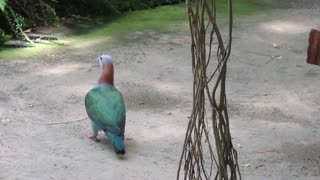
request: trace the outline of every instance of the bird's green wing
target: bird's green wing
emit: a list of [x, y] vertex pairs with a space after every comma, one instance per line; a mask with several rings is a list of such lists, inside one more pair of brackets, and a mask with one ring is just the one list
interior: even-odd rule
[[108, 85], [102, 85], [104, 86], [99, 86], [93, 89], [88, 92], [85, 98], [85, 105], [87, 113], [90, 118], [95, 124], [95, 125], [104, 130], [107, 130], [117, 134], [123, 134], [124, 130], [126, 115], [126, 111], [124, 102], [123, 98], [121, 94], [114, 86]]

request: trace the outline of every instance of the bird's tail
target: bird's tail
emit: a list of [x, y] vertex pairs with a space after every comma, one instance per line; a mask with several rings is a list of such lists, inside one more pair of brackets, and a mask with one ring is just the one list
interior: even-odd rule
[[116, 153], [117, 154], [125, 154], [126, 152], [126, 150], [124, 142], [124, 137], [122, 137], [110, 132], [108, 132], [106, 133], [113, 146], [114, 150]]

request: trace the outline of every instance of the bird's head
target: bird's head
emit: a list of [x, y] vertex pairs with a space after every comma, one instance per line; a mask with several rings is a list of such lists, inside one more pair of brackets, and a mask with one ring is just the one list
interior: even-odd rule
[[104, 65], [108, 64], [112, 64], [113, 63], [112, 60], [112, 56], [110, 55], [101, 55], [97, 60], [98, 64], [99, 63], [101, 70], [103, 70]]
[[110, 55], [101, 55], [97, 60], [100, 66], [101, 70], [101, 76], [99, 80], [99, 83], [106, 83], [113, 84], [113, 80], [114, 72], [113, 67], [112, 56]]

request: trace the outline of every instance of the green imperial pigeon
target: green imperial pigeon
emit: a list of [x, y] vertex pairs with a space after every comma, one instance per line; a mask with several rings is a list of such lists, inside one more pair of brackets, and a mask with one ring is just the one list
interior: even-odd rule
[[88, 138], [95, 140], [98, 134], [98, 130], [102, 130], [106, 135], [112, 144], [114, 151], [118, 154], [125, 154], [126, 150], [124, 142], [124, 135], [126, 119], [126, 110], [124, 102], [122, 95], [114, 86], [114, 70], [112, 60], [112, 56], [108, 55], [102, 55], [98, 60], [101, 70], [101, 75], [98, 82], [96, 86], [88, 92], [85, 98], [85, 104], [86, 110], [88, 115], [91, 120], [91, 131], [87, 135]]

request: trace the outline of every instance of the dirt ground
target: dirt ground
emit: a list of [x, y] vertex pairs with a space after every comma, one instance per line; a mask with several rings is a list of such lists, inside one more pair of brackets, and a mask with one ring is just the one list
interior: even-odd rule
[[[58, 180], [76, 179], [151, 180], [175, 179], [184, 136], [192, 104], [192, 79], [189, 47], [190, 39], [187, 29], [165, 33], [153, 32], [134, 32], [120, 39], [102, 39], [98, 41], [89, 41], [46, 55], [42, 58], [17, 59], [0, 63], [0, 179], [13, 180], [53, 179]], [[233, 51], [229, 65], [228, 86], [229, 110], [231, 118], [231, 128], [234, 144], [238, 151], [243, 179], [254, 180], [291, 180], [295, 179], [307, 180], [320, 179], [320, 66], [306, 64], [306, 53], [309, 29], [320, 27], [320, 9], [314, 7], [305, 9], [297, 7], [289, 10], [278, 10], [253, 17], [237, 18], [235, 23]], [[126, 134], [127, 154], [122, 160], [117, 157], [103, 134], [98, 137], [103, 140], [99, 143], [88, 140], [84, 135], [90, 126], [88, 120], [61, 124], [51, 124], [78, 120], [86, 117], [84, 106], [84, 96], [97, 80], [99, 72], [95, 59], [101, 53], [113, 54], [116, 68], [115, 84], [125, 97], [127, 108], [127, 119]], [[273, 47], [273, 43], [278, 44], [278, 48]]]

